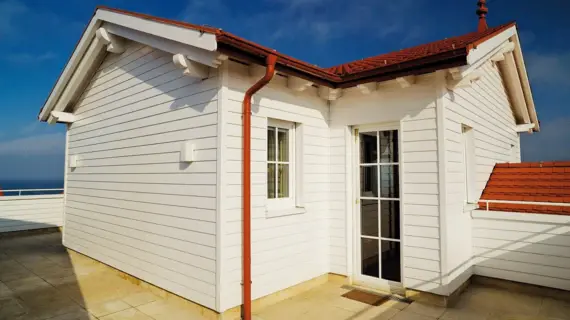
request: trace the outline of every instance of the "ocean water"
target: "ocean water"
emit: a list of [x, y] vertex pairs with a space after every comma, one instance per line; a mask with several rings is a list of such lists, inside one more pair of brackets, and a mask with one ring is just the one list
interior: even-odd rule
[[[18, 195], [18, 192], [7, 192], [1, 190], [40, 189], [62, 189], [63, 187], [64, 183], [63, 180], [0, 180], [0, 193], [3, 193], [4, 196]], [[55, 194], [62, 193], [62, 190], [56, 191], [22, 191], [21, 195], [30, 195], [51, 194]]]

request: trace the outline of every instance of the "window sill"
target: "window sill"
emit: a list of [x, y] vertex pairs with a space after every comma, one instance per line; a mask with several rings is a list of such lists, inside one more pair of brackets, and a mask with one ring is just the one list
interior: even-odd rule
[[470, 212], [478, 208], [478, 204], [476, 203], [465, 203], [463, 207], [463, 212]]
[[266, 209], [266, 217], [269, 218], [284, 216], [294, 215], [298, 214], [302, 214], [306, 212], [306, 209], [303, 207], [293, 207], [291, 208], [274, 210], [276, 209]]

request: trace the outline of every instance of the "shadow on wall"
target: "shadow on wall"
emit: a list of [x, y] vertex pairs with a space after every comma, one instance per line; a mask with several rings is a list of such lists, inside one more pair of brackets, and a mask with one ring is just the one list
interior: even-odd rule
[[416, 279], [421, 281], [416, 288], [420, 290], [434, 283], [441, 283], [441, 278], [449, 276], [456, 277], [463, 272], [472, 272], [473, 274], [570, 291], [570, 223], [557, 223], [529, 221], [517, 221], [501, 219], [476, 218], [472, 221], [485, 221], [485, 223], [474, 224], [473, 231], [473, 258], [441, 276], [430, 278]]

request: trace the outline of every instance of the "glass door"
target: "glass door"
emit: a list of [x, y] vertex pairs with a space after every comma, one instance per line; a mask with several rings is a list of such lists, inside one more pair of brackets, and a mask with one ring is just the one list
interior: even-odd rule
[[356, 139], [359, 150], [358, 154], [357, 195], [357, 253], [358, 257], [357, 268], [359, 278], [365, 281], [401, 283], [401, 243], [400, 220], [400, 190], [398, 130], [375, 131], [359, 132]]

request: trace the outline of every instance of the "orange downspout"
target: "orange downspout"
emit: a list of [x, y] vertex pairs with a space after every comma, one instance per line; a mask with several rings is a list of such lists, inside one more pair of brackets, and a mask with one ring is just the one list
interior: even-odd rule
[[273, 77], [277, 60], [275, 55], [269, 54], [266, 59], [266, 71], [264, 76], [248, 89], [244, 96], [243, 105], [243, 199], [243, 278], [243, 303], [241, 311], [243, 320], [251, 320], [251, 102], [252, 96], [267, 84]]

